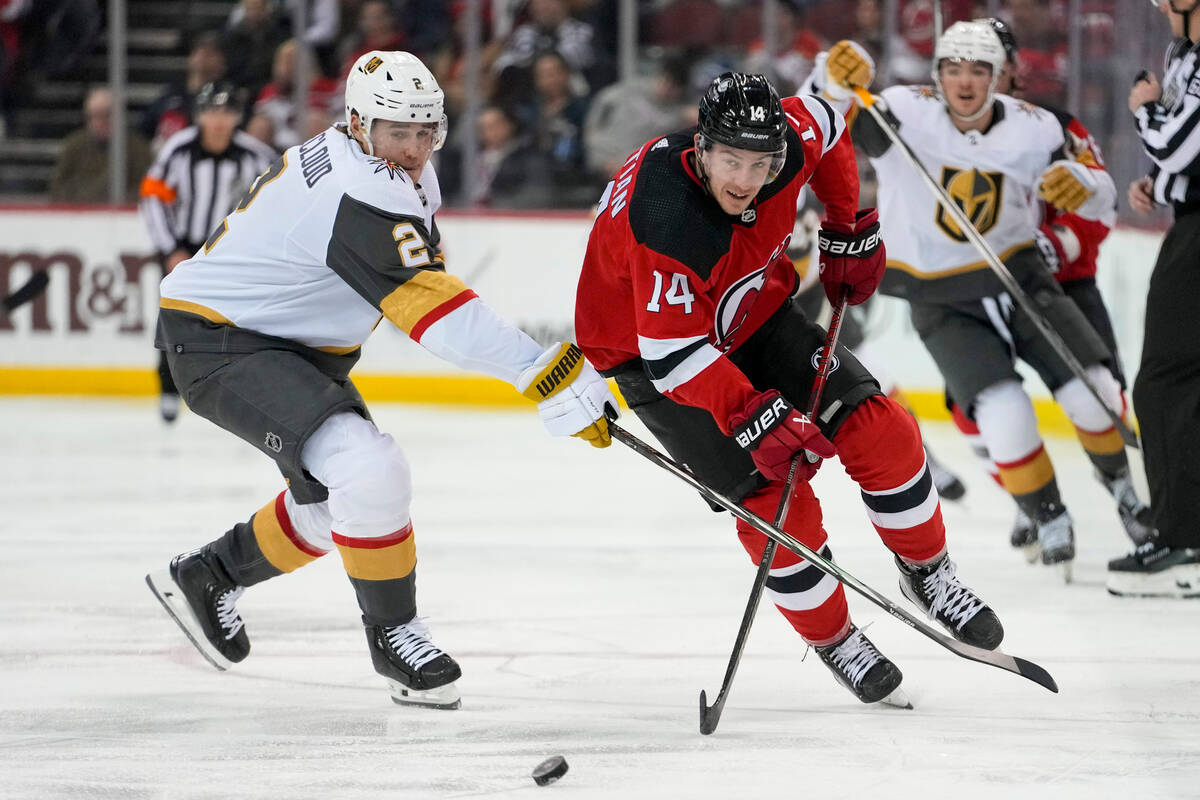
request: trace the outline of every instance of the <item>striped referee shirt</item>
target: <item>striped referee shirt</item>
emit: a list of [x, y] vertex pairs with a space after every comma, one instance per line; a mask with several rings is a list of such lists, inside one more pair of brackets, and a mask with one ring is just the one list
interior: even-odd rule
[[1145, 150], [1153, 162], [1150, 174], [1154, 182], [1153, 195], [1155, 202], [1174, 205], [1176, 213], [1200, 209], [1200, 183], [1194, 180], [1200, 173], [1200, 46], [1180, 38], [1168, 50], [1162, 83], [1163, 93], [1159, 101], [1146, 103], [1135, 112], [1136, 126]]
[[257, 176], [268, 168], [276, 156], [273, 150], [245, 132], [236, 130], [229, 146], [221, 153], [210, 153], [201, 148], [199, 127], [191, 125], [166, 141], [141, 184], [139, 208], [155, 247], [160, 253], [167, 254], [183, 249], [192, 254], [199, 248]]

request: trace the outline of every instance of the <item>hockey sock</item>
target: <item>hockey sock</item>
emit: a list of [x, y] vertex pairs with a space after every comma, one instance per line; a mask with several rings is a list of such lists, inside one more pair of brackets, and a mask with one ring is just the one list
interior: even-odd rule
[[241, 586], [250, 586], [308, 564], [325, 553], [304, 540], [296, 531], [286, 510], [285, 493], [279, 495], [252, 516], [248, 522], [238, 524], [210, 546], [235, 583]]
[[1128, 471], [1128, 460], [1120, 434], [1112, 427], [1098, 433], [1093, 433], [1076, 426], [1076, 433], [1089, 459], [1099, 472], [1110, 480]]
[[998, 469], [983, 441], [980, 431], [976, 423], [968, 417], [961, 407], [947, 397], [947, 402], [953, 422], [958, 429], [966, 438], [970, 447], [984, 470], [999, 487], [1005, 488], [1000, 478]]
[[[785, 547], [780, 546], [775, 551], [765, 589], [768, 596], [792, 627], [810, 644], [817, 646], [833, 643], [841, 639], [848, 631], [850, 622], [844, 590], [839, 582]], [[784, 530], [827, 559], [831, 559], [831, 552], [825, 543], [826, 535], [821, 525], [820, 507], [808, 483], [802, 482], [793, 487], [793, 495], [788, 515], [783, 524]], [[773, 520], [777, 510], [783, 485], [777, 482], [745, 498], [743, 505], [763, 518]], [[737, 525], [739, 539], [755, 563], [760, 562], [767, 540], [765, 536], [739, 519]]]
[[848, 474], [859, 485], [868, 516], [886, 546], [910, 563], [926, 563], [937, 557], [945, 548], [945, 530], [938, 496], [929, 471], [916, 422], [899, 404], [880, 396], [872, 396], [859, 405], [841, 426], [834, 439], [840, 459]]
[[408, 623], [416, 615], [415, 588], [415, 572], [416, 558], [412, 522], [397, 531], [378, 537], [352, 537], [333, 532], [332, 538], [342, 558], [348, 576], [355, 592], [367, 625], [394, 626]]

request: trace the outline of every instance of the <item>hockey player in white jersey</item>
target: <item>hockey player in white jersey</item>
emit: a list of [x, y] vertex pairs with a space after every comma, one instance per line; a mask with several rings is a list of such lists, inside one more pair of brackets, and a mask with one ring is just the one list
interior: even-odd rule
[[[879, 179], [881, 222], [890, 249], [882, 292], [910, 300], [913, 324], [945, 378], [951, 398], [974, 419], [1006, 489], [1036, 524], [1043, 564], [1070, 563], [1075, 553], [1073, 524], [1059, 493], [1052, 465], [1038, 433], [1032, 404], [1014, 367], [1015, 356], [1034, 367], [1071, 420], [1090, 459], [1100, 474], [1111, 475], [1128, 468], [1123, 442], [1105, 410], [1041, 336], [961, 230], [922, 184], [917, 173], [868, 115], [859, 114], [853, 126], [854, 139], [870, 156]], [[1036, 106], [994, 92], [1007, 57], [996, 31], [985, 22], [958, 22], [937, 40], [932, 71], [934, 86], [894, 86], [881, 92], [881, 106], [930, 174], [943, 185], [1085, 367], [1088, 378], [1115, 412], [1124, 413], [1120, 387], [1107, 367], [1113, 356], [1076, 306], [1062, 293], [1034, 243], [1041, 215], [1038, 199], [1088, 220], [1112, 219], [1117, 191], [1108, 174], [1081, 151], [1058, 117]], [[828, 85], [846, 94], [872, 72], [860, 48], [846, 41], [832, 48], [825, 64]]]
[[442, 90], [424, 65], [409, 53], [373, 51], [357, 59], [346, 80], [346, 121], [285, 152], [254, 184], [194, 257], [180, 264], [164, 281], [156, 344], [165, 351], [182, 396], [193, 410], [252, 444], [277, 463], [289, 487], [215, 541], [173, 559], [167, 570], [146, 577], [159, 600], [210, 663], [222, 670], [248, 656], [250, 643], [235, 604], [244, 588], [296, 569], [337, 548], [359, 603], [374, 668], [388, 681], [395, 702], [458, 708], [458, 664], [432, 642], [428, 629], [417, 614], [410, 469], [399, 444], [377, 429], [348, 374], [375, 325], [385, 317], [423, 347], [458, 366], [504, 379], [534, 401], [551, 434], [578, 436], [601, 448], [610, 444], [604, 410], [617, 407], [614, 397], [574, 344], [564, 342], [545, 349], [499, 316], [444, 267], [434, 215], [441, 203], [437, 177], [429, 159], [447, 135]]

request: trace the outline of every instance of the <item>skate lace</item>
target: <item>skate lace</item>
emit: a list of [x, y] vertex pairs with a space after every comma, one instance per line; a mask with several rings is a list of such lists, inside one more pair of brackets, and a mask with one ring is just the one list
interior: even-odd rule
[[385, 634], [392, 649], [407, 663], [411, 665], [413, 669], [417, 669], [440, 656], [445, 654], [429, 640], [430, 632], [423, 618], [415, 617], [410, 622], [403, 625], [385, 628]]
[[1072, 530], [1070, 517], [1065, 512], [1056, 517], [1038, 526], [1038, 538], [1044, 550], [1055, 550], [1065, 548], [1071, 544]]
[[857, 687], [866, 673], [877, 663], [882, 659], [881, 654], [865, 636], [862, 630], [856, 629], [846, 640], [829, 652], [829, 659], [850, 681], [853, 686]]
[[221, 594], [216, 603], [217, 620], [225, 632], [225, 640], [232, 640], [245, 625], [236, 609], [235, 603], [242, 595], [245, 587], [237, 587]]
[[943, 616], [960, 629], [984, 607], [984, 603], [975, 595], [971, 589], [960, 582], [957, 576], [955, 564], [947, 555], [936, 570], [924, 578], [923, 585], [924, 591], [930, 602], [929, 615], [934, 616]]

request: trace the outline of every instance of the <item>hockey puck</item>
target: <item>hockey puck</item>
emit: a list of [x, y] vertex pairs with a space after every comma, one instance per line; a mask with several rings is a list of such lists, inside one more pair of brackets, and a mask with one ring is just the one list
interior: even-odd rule
[[546, 786], [556, 781], [568, 772], [569, 765], [563, 756], [553, 756], [543, 761], [534, 768], [532, 775], [534, 782], [539, 786]]

